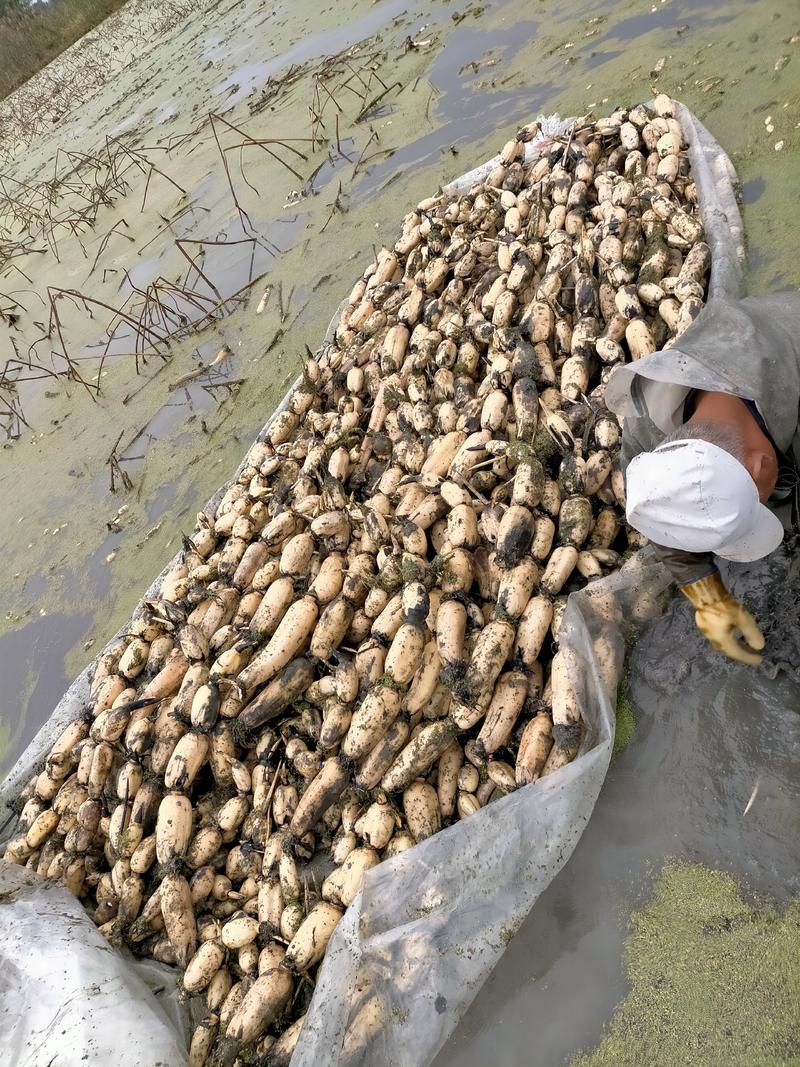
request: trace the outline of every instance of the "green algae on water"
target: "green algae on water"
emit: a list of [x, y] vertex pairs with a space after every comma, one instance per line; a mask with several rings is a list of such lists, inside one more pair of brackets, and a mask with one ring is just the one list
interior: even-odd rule
[[618, 691], [615, 714], [615, 730], [612, 754], [612, 760], [617, 758], [629, 743], [634, 733], [636, 724], [632, 705], [628, 693], [627, 680], [623, 678]]
[[696, 864], [670, 863], [661, 872], [651, 904], [631, 918], [632, 931], [626, 947], [626, 963], [631, 989], [619, 1007], [597, 1049], [574, 1058], [570, 1067], [769, 1067], [798, 1067], [800, 1056], [800, 899], [793, 900], [782, 912], [774, 903], [754, 906], [743, 899], [741, 889], [729, 874]]

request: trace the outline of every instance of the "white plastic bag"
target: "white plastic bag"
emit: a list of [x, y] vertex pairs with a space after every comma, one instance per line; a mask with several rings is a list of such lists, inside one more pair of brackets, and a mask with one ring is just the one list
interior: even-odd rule
[[102, 1064], [118, 1067], [186, 1067], [186, 1035], [161, 1004], [174, 1006], [175, 975], [170, 969], [152, 962], [132, 964], [108, 945], [76, 898], [62, 884], [46, 881], [18, 866], [0, 862], [0, 1063], [9, 1067], [89, 1067]]

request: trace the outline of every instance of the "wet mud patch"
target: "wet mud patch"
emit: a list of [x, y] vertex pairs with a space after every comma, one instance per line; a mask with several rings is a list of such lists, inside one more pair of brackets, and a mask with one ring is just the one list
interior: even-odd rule
[[[727, 586], [754, 616], [765, 638], [766, 644], [762, 665], [748, 672], [748, 679], [768, 686], [771, 680], [779, 680], [781, 685], [800, 681], [800, 548], [797, 538], [788, 538], [786, 543], [769, 557], [744, 566], [720, 562], [720, 569]], [[665, 694], [674, 691], [677, 686], [692, 684], [702, 676], [705, 680], [716, 678], [725, 686], [741, 675], [741, 668], [731, 661], [714, 653], [704, 642], [696, 641], [691, 655], [678, 665], [673, 656], [646, 656], [637, 648], [635, 655], [638, 682]], [[648, 633], [647, 646], [655, 650], [688, 643], [692, 639], [693, 613], [690, 605], [681, 598], [675, 598], [666, 614], [652, 626]]]
[[585, 67], [590, 70], [599, 67], [608, 62], [624, 54], [622, 50], [610, 50], [605, 52], [601, 51], [591, 51], [585, 60]]
[[800, 934], [800, 900], [793, 900], [783, 908], [768, 902], [749, 903], [731, 875], [696, 864], [667, 864], [656, 882], [652, 902], [631, 917], [631, 933], [626, 946], [626, 967], [630, 988], [596, 1051], [575, 1057], [570, 1067], [694, 1067], [698, 1064], [726, 1064], [732, 1067], [779, 1067], [797, 1064], [800, 1053], [800, 954], [796, 951]]

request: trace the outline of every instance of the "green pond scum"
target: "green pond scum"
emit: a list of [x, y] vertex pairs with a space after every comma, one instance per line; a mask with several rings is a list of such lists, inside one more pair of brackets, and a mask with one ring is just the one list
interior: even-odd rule
[[630, 742], [635, 731], [636, 723], [633, 707], [628, 694], [626, 678], [620, 684], [617, 696], [615, 715], [615, 726], [614, 741], [612, 751], [612, 760], [615, 760]]
[[800, 1063], [800, 902], [797, 898], [780, 908], [775, 902], [746, 900], [742, 889], [729, 874], [697, 864], [670, 862], [662, 869], [649, 904], [631, 917], [631, 932], [626, 945], [626, 965], [630, 988], [596, 1049], [573, 1058], [570, 1067], [794, 1067]]

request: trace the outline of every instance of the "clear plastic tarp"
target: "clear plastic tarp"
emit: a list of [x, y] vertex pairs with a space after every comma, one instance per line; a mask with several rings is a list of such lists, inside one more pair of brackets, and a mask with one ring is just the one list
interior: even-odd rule
[[177, 975], [157, 963], [128, 960], [109, 946], [76, 898], [63, 885], [45, 880], [20, 867], [0, 862], [0, 1048], [3, 1064], [13, 1067], [84, 1067], [88, 1064], [113, 1064], [117, 1067], [183, 1067], [186, 1063], [186, 1034], [175, 994]]

